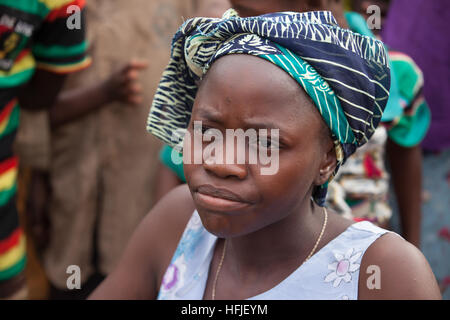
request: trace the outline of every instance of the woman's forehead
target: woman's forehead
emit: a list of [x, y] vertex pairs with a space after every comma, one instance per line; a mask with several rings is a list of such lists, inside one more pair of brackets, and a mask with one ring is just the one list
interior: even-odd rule
[[242, 122], [246, 125], [256, 128], [262, 126], [267, 128], [276, 127], [283, 128], [293, 125], [297, 126], [304, 121], [314, 121], [310, 114], [315, 108], [304, 91], [295, 80], [282, 69], [268, 61], [260, 58], [248, 55], [239, 55], [235, 54], [220, 58], [214, 63], [204, 78], [195, 101], [193, 113], [195, 117], [199, 117], [216, 122], [227, 122], [230, 118], [234, 122]]
[[279, 67], [264, 59], [250, 55], [240, 54], [233, 54], [222, 57], [214, 62], [212, 66], [205, 76], [199, 89], [199, 95], [203, 98], [212, 96], [216, 99], [220, 97], [224, 98], [225, 103], [261, 103], [265, 104], [270, 103], [282, 103], [286, 104], [290, 101], [294, 101], [306, 96], [306, 94], [296, 81], [292, 77]]

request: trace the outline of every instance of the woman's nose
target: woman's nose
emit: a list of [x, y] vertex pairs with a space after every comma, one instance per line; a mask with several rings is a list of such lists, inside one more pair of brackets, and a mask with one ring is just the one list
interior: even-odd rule
[[209, 172], [221, 178], [228, 178], [235, 177], [242, 180], [246, 178], [247, 174], [247, 167], [245, 164], [229, 163], [226, 161], [216, 161], [213, 159], [204, 159], [203, 164], [204, 169]]

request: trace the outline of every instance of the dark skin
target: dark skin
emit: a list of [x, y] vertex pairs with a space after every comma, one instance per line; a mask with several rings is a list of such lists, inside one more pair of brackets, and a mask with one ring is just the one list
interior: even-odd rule
[[[415, 246], [420, 247], [421, 215], [422, 198], [421, 189], [421, 168], [422, 158], [420, 145], [409, 147], [404, 147], [399, 145], [388, 137], [387, 156], [391, 169], [393, 182], [401, 220], [402, 232], [403, 236]], [[255, 16], [273, 12], [288, 11], [300, 12], [318, 10], [330, 10], [341, 27], [348, 28], [344, 15], [344, 10], [342, 1], [336, 0], [284, 0], [280, 1], [272, 0], [230, 0], [230, 2], [242, 17]], [[360, 11], [365, 9], [368, 7], [361, 7]], [[381, 6], [384, 11], [385, 6]], [[389, 227], [385, 225], [381, 227]]]
[[39, 69], [37, 69], [34, 74], [31, 80], [24, 86], [21, 89], [18, 97], [21, 108], [29, 110], [40, 110], [47, 109], [55, 103], [59, 93], [63, 86], [67, 75], [54, 73]]
[[420, 145], [408, 148], [400, 146], [392, 140], [388, 139], [386, 147], [388, 160], [391, 168], [391, 174], [395, 193], [398, 204], [401, 221], [402, 236], [417, 247], [420, 247], [422, 214], [421, 210], [422, 200], [422, 150]]
[[[422, 183], [421, 170], [422, 157], [420, 145], [409, 147], [404, 147], [399, 145], [388, 137], [387, 148], [387, 158], [392, 171], [392, 178], [397, 202], [401, 219], [402, 235], [410, 242], [420, 248], [421, 220], [422, 213], [421, 210], [422, 203], [421, 188]], [[290, 11], [299, 12], [318, 10], [331, 10], [338, 23], [341, 27], [348, 28], [347, 22], [344, 17], [344, 10], [341, 2], [333, 0], [231, 0], [232, 7], [243, 17], [256, 16], [272, 12]], [[168, 181], [162, 187], [158, 189], [158, 198], [176, 186], [181, 183], [171, 171], [167, 167], [163, 166], [161, 176], [168, 177]], [[369, 2], [366, 1], [356, 2], [359, 13], [360, 11], [365, 13]], [[382, 20], [387, 9], [384, 1], [378, 1], [369, 4], [378, 4], [381, 8]], [[388, 229], [388, 224], [380, 226]]]
[[[91, 299], [156, 299], [162, 279], [188, 220], [196, 207], [206, 229], [219, 237], [215, 249], [204, 295], [204, 299], [210, 299], [213, 279], [222, 253], [224, 238], [228, 239], [227, 253], [216, 288], [216, 299], [245, 299], [266, 291], [278, 284], [302, 264], [314, 245], [322, 228], [324, 216], [323, 209], [311, 203], [310, 197], [314, 186], [322, 184], [330, 177], [337, 162], [331, 138], [324, 139], [323, 133], [325, 124], [306, 94], [288, 74], [269, 62], [259, 58], [243, 55], [229, 55], [215, 62], [201, 84], [193, 109], [190, 131], [194, 120], [202, 120], [204, 125], [221, 131], [230, 128], [279, 127], [280, 133], [279, 171], [273, 175], [260, 175], [260, 164], [200, 164], [184, 165], [188, 184], [176, 188], [160, 201], [145, 218], [132, 237], [124, 254], [116, 269], [92, 294]], [[365, 288], [365, 276], [360, 277], [359, 299], [382, 298], [440, 298], [439, 290], [427, 262], [418, 250], [396, 235], [387, 234], [375, 242], [364, 255], [363, 265], [379, 264], [387, 283], [382, 280], [382, 288], [376, 294]], [[240, 208], [224, 211], [204, 201], [205, 191], [200, 187], [206, 184], [229, 190], [240, 195], [242, 202]], [[326, 229], [317, 249], [318, 251], [353, 223], [330, 211]], [[411, 291], [410, 282], [422, 289]]]
[[50, 109], [49, 114], [51, 127], [55, 128], [66, 123], [77, 119], [104, 106], [108, 103], [115, 101], [119, 101], [133, 105], [139, 105], [142, 101], [142, 88], [138, 81], [139, 71], [148, 67], [148, 63], [144, 61], [132, 60], [113, 74], [106, 80], [97, 84], [90, 85], [65, 91], [61, 93], [56, 101]]
[[157, 186], [155, 193], [155, 201], [159, 201], [171, 190], [177, 186], [183, 183], [171, 169], [170, 169], [161, 162], [158, 162], [158, 167], [156, 180], [158, 183], [156, 184]]
[[[217, 63], [198, 93], [191, 120], [202, 121], [204, 126], [225, 132], [225, 129], [280, 128], [280, 167], [276, 175], [260, 175], [261, 165], [216, 164], [184, 165], [187, 182], [202, 221], [207, 230], [221, 238], [229, 239], [227, 254], [217, 285], [217, 299], [246, 299], [268, 290], [292, 273], [307, 256], [314, 245], [323, 224], [323, 209], [311, 204], [312, 188], [325, 182], [335, 167], [336, 160], [332, 140], [319, 141], [325, 126], [318, 112], [314, 109], [307, 95], [302, 93], [295, 81], [276, 67], [261, 59], [248, 56], [230, 56]], [[222, 213], [202, 202], [200, 186], [207, 184], [230, 190], [251, 204], [240, 210], [233, 210]], [[333, 214], [324, 242], [342, 232], [351, 223]], [[214, 273], [209, 274], [204, 299], [210, 299]], [[214, 272], [220, 255], [216, 255], [210, 270]], [[251, 68], [245, 72], [235, 72], [249, 64]], [[282, 106], [278, 112], [274, 112], [273, 105]], [[264, 88], [271, 88], [271, 92], [261, 94]], [[219, 243], [218, 253], [222, 251], [223, 242]], [[272, 93], [280, 91], [280, 96]], [[255, 78], [264, 80], [255, 82]], [[319, 142], [314, 145], [310, 141]]]
[[[272, 12], [283, 11], [295, 11], [299, 12], [313, 10], [319, 10], [326, 3], [322, 0], [309, 0], [305, 1], [287, 0], [243, 0], [241, 1], [229, 1], [235, 10], [237, 10], [242, 17], [254, 16]], [[158, 187], [158, 191], [156, 197], [159, 197], [165, 194], [178, 185], [182, 183], [171, 170], [165, 166], [161, 166], [161, 171], [160, 176], [166, 178], [167, 182], [163, 182], [160, 178], [158, 184], [162, 187]], [[206, 14], [202, 11], [198, 16], [207, 16], [212, 17], [221, 15], [216, 15]], [[345, 26], [347, 25], [345, 19], [341, 19], [338, 24]], [[338, 6], [334, 6], [336, 11], [340, 8]], [[222, 13], [220, 10], [215, 13]]]

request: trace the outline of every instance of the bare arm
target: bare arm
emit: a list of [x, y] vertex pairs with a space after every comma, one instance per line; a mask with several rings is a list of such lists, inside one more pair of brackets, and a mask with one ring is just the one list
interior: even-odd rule
[[388, 138], [387, 145], [387, 157], [390, 163], [394, 188], [398, 205], [402, 229], [402, 236], [417, 247], [420, 247], [421, 220], [422, 192], [422, 157], [420, 145], [409, 148], [402, 147]]
[[175, 173], [162, 163], [158, 161], [158, 167], [156, 181], [155, 185], [156, 185], [155, 199], [158, 201], [164, 197], [168, 193], [173, 189], [183, 183], [182, 182]]
[[18, 96], [19, 98], [19, 102], [22, 108], [32, 110], [39, 110], [46, 109], [53, 105], [55, 102], [59, 93], [63, 86], [66, 78], [66, 75], [46, 71], [37, 69], [32, 78], [20, 91]]
[[100, 108], [113, 101], [122, 101], [122, 102], [136, 105], [142, 103], [142, 88], [138, 81], [138, 72], [147, 67], [147, 63], [142, 61], [132, 61], [111, 76], [106, 81], [62, 92], [50, 109], [50, 124], [53, 129], [68, 122], [72, 121]]
[[132, 236], [122, 257], [117, 267], [93, 293], [88, 299], [156, 299], [163, 275], [168, 266], [186, 225], [194, 210], [193, 202], [186, 184], [176, 188], [164, 197], [150, 212], [144, 219]]
[[112, 99], [106, 88], [106, 82], [90, 86], [63, 91], [59, 96], [55, 104], [51, 106], [49, 114], [51, 127], [54, 128], [81, 117], [95, 110], [112, 101]]
[[[369, 299], [408, 300], [418, 300], [441, 299], [440, 291], [433, 273], [428, 263], [422, 253], [414, 246], [395, 234], [386, 234], [374, 242], [365, 253], [362, 260], [360, 268], [359, 285], [359, 294], [358, 299], [362, 300]], [[374, 278], [375, 272], [377, 272], [379, 277], [379, 288], [370, 285], [376, 284]], [[378, 268], [378, 271], [371, 270], [368, 266], [374, 266]]]

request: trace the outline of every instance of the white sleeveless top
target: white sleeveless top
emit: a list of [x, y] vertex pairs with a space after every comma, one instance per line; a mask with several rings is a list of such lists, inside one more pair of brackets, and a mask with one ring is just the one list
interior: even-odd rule
[[[337, 299], [354, 300], [358, 299], [358, 283], [361, 261], [364, 253], [373, 242], [388, 231], [378, 227], [367, 221], [363, 221], [353, 224], [317, 252], [313, 256], [281, 282], [270, 290], [250, 298], [249, 300], [300, 300], [304, 299], [313, 300], [333, 300]], [[203, 226], [197, 211], [194, 212], [188, 223], [169, 266], [164, 276], [158, 296], [158, 300], [199, 300], [203, 298], [209, 269], [211, 262], [217, 237], [206, 230]]]

